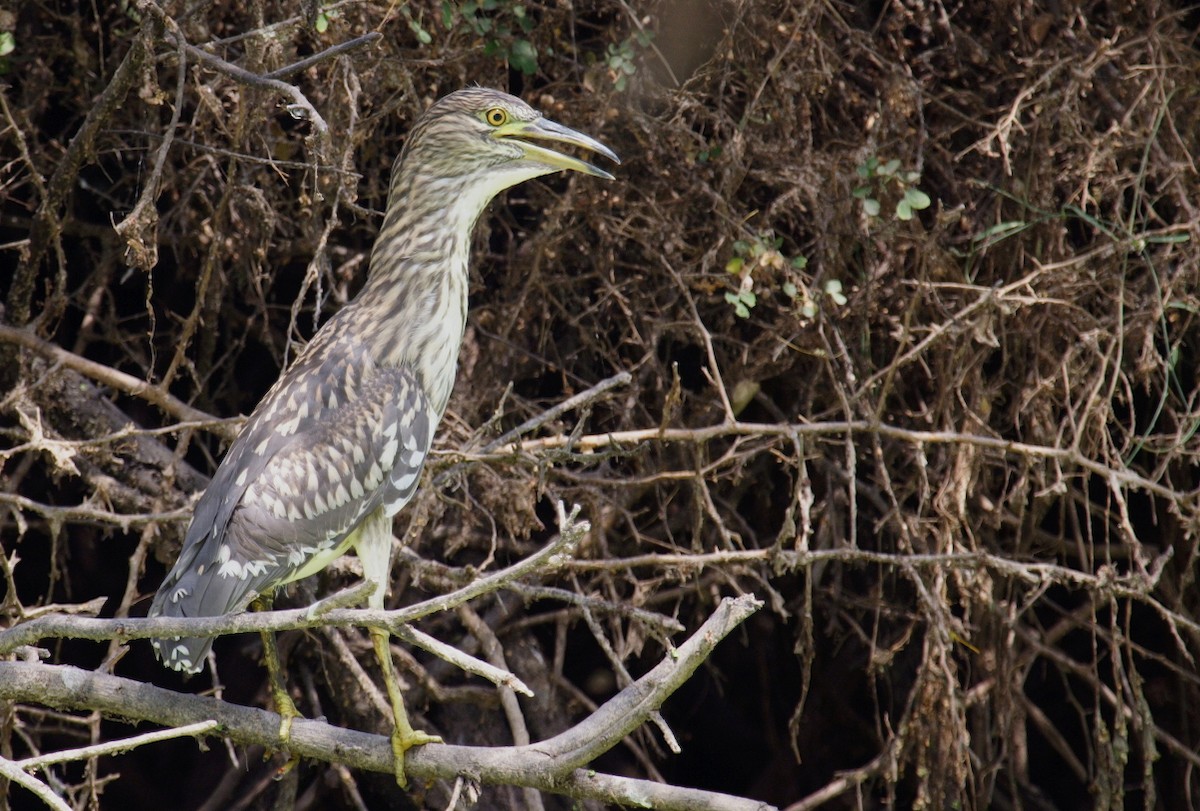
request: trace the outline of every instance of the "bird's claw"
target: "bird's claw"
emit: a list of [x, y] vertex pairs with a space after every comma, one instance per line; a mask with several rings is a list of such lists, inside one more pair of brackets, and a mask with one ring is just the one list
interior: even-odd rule
[[391, 736], [391, 745], [394, 759], [393, 764], [396, 781], [401, 788], [407, 788], [408, 781], [405, 769], [405, 756], [407, 751], [414, 747], [432, 743], [443, 743], [441, 736], [431, 735], [426, 732], [409, 728], [405, 729], [395, 726]]
[[[291, 731], [294, 719], [303, 717], [296, 707], [294, 702], [285, 687], [272, 681], [271, 686], [272, 699], [276, 710], [281, 718], [278, 734], [278, 751], [288, 754], [288, 760], [277, 770], [273, 776], [275, 780], [280, 780], [294, 768], [299, 762], [300, 756], [291, 751], [290, 744]], [[269, 749], [264, 755], [264, 760], [274, 753]]]

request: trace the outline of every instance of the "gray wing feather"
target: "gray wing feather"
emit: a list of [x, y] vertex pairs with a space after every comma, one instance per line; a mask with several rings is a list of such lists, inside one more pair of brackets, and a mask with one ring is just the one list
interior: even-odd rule
[[[309, 573], [305, 566], [330, 560], [342, 551], [352, 531], [373, 511], [382, 507], [390, 517], [412, 497], [438, 419], [411, 369], [378, 367], [363, 349], [343, 342], [327, 350], [306, 352], [259, 404], [197, 504], [181, 555], [154, 598], [149, 616], [217, 616], [242, 610], [259, 594]], [[200, 669], [212, 639], [190, 638], [152, 640], [157, 654], [169, 666], [193, 672]]]

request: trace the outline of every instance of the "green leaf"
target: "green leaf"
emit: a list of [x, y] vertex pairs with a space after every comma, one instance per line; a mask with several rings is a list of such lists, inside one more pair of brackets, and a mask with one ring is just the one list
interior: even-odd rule
[[[1164, 244], [1173, 244], [1186, 243], [1190, 241], [1190, 235], [1183, 233], [1176, 233], [1172, 234], [1154, 235], [1145, 238], [1145, 243]], [[3, 35], [0, 33], [0, 47], [2, 47], [3, 39]], [[1, 51], [0, 55], [3, 55]]]
[[924, 192], [920, 188], [910, 188], [905, 191], [905, 198], [912, 210], [922, 210], [928, 208], [931, 204], [931, 198]]
[[892, 159], [876, 169], [876, 174], [882, 176], [893, 176], [900, 166], [900, 161], [897, 159]]
[[859, 199], [865, 198], [869, 196], [872, 190], [870, 186], [863, 185], [855, 188], [852, 192], [852, 196]]
[[[319, 33], [323, 34], [328, 30], [329, 24], [329, 19], [325, 13], [321, 11], [318, 15], [315, 21], [315, 30]], [[3, 49], [3, 34], [0, 34], [0, 55], [4, 55], [6, 53]]]
[[996, 224], [975, 235], [972, 239], [976, 242], [991, 240], [994, 236], [997, 241], [1009, 235], [1019, 231], [1025, 228], [1027, 224], [1025, 221], [1005, 221]]
[[783, 293], [791, 299], [795, 298], [798, 292], [798, 289], [795, 284], [789, 281], [784, 283], [782, 286]]
[[802, 255], [798, 255], [791, 260], [791, 266], [796, 269], [803, 269], [807, 267], [808, 261], [807, 257]]
[[843, 292], [843, 287], [841, 281], [836, 279], [832, 279], [825, 282], [824, 287], [825, 292], [838, 306], [847, 304], [847, 299]]
[[6, 56], [12, 53], [15, 49], [15, 37], [13, 33], [8, 31], [0, 32], [0, 56]]
[[744, 266], [744, 259], [740, 257], [733, 257], [726, 263], [725, 268], [726, 271], [731, 274], [740, 274]]
[[757, 303], [757, 295], [752, 291], [746, 290], [741, 292], [739, 298], [747, 307], [754, 307]]
[[537, 50], [527, 39], [516, 39], [509, 50], [509, 63], [526, 75], [531, 75], [537, 72]]
[[912, 208], [907, 198], [898, 201], [895, 211], [896, 218], [903, 221], [908, 221], [912, 219]]
[[870, 217], [878, 216], [881, 207], [879, 201], [869, 197], [863, 200], [863, 208], [865, 213]]

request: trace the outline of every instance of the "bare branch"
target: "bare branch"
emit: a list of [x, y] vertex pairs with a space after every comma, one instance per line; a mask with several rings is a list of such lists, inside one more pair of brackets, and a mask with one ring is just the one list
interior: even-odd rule
[[211, 431], [227, 439], [235, 437], [241, 420], [222, 420], [193, 407], [154, 385], [136, 377], [75, 354], [38, 337], [30, 331], [0, 324], [0, 341], [16, 344], [40, 354], [48, 359], [118, 391], [141, 399], [158, 407], [165, 413], [178, 419], [202, 423]]
[[128, 738], [80, 748], [61, 750], [50, 754], [17, 761], [16, 765], [22, 769], [28, 771], [62, 763], [105, 755], [121, 754], [143, 745], [183, 737], [204, 735], [217, 729], [219, 725], [214, 721], [209, 720], [170, 729], [148, 733]]
[[382, 34], [378, 32], [370, 32], [353, 39], [330, 47], [318, 53], [266, 74], [262, 78], [273, 80], [282, 80], [307, 69], [317, 63], [334, 57], [358, 47], [373, 43], [382, 38]]
[[[572, 729], [545, 741], [524, 746], [489, 748], [453, 745], [428, 745], [409, 752], [406, 763], [409, 775], [416, 780], [453, 779], [460, 774], [470, 774], [483, 783], [524, 786], [580, 798], [590, 798], [616, 804], [663, 809], [716, 809], [723, 811], [765, 811], [769, 806], [758, 801], [597, 773], [581, 768], [634, 730], [692, 675], [718, 643], [763, 604], [750, 595], [725, 599], [698, 630], [645, 675], [620, 692]], [[106, 715], [179, 727], [210, 720], [218, 724], [223, 736], [241, 745], [277, 746], [280, 716], [263, 710], [237, 706], [212, 698], [182, 694], [119, 677], [87, 672], [73, 667], [0, 661], [0, 699], [64, 708], [96, 710]], [[392, 774], [389, 737], [337, 728], [323, 722], [297, 719], [292, 726], [290, 750], [299, 756]]]
[[840, 436], [848, 434], [866, 434], [904, 441], [917, 445], [970, 445], [1014, 456], [1056, 460], [1111, 479], [1113, 483], [1135, 488], [1180, 504], [1194, 498], [1194, 494], [1179, 492], [1142, 476], [1128, 467], [1114, 468], [1081, 454], [1076, 448], [1065, 448], [1014, 441], [991, 436], [952, 431], [924, 431], [868, 420], [850, 420], [806, 423], [754, 423], [733, 421], [700, 428], [645, 428], [573, 437], [562, 434], [526, 440], [492, 452], [453, 452], [445, 455], [471, 460], [481, 459], [500, 460], [519, 452], [533, 454], [552, 449], [569, 449], [583, 454], [602, 449], [637, 445], [648, 441], [698, 443], [720, 438], [747, 436], [776, 437], [789, 440], [798, 437]]
[[535, 572], [552, 570], [562, 565], [589, 528], [588, 522], [569, 520], [562, 524], [563, 530], [558, 537], [541, 550], [509, 567], [474, 581], [452, 593], [438, 596], [406, 608], [390, 611], [363, 609], [336, 609], [317, 613], [309, 609], [249, 613], [207, 618], [147, 618], [102, 620], [67, 616], [45, 616], [0, 632], [0, 655], [23, 645], [31, 645], [46, 637], [100, 640], [120, 639], [124, 640], [163, 636], [188, 635], [213, 636], [251, 631], [274, 631], [325, 626], [356, 626], [384, 628], [395, 634], [401, 626], [429, 615], [454, 608], [480, 596], [497, 590], [525, 575]]
[[628, 372], [623, 371], [561, 402], [533, 417], [488, 443], [482, 452], [490, 453], [512, 442], [518, 437], [556, 419], [563, 414], [589, 404], [615, 388], [628, 385], [632, 379], [632, 375]]
[[6, 758], [0, 757], [0, 776], [12, 781], [32, 792], [48, 806], [56, 811], [72, 811], [72, 809], [55, 794], [51, 788], [41, 781], [23, 771], [18, 764]]

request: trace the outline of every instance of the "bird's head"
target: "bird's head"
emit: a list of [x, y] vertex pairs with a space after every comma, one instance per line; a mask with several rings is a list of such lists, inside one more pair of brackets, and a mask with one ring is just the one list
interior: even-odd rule
[[619, 159], [609, 148], [595, 139], [550, 120], [518, 98], [498, 91], [484, 88], [469, 88], [444, 96], [426, 112], [411, 132], [400, 162], [416, 169], [427, 178], [454, 182], [469, 178], [481, 190], [485, 188], [491, 194], [531, 178], [560, 171], [570, 170], [607, 179], [614, 177], [600, 168], [555, 148], [561, 144], [595, 152], [617, 163]]

